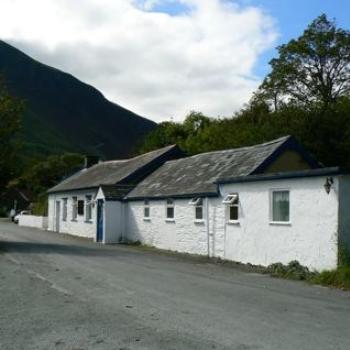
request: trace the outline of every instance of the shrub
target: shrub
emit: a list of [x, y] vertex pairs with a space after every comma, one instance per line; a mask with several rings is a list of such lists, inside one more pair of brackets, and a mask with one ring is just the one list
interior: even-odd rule
[[267, 267], [266, 272], [272, 275], [272, 276], [285, 278], [299, 280], [306, 280], [310, 278], [316, 274], [314, 273], [309, 271], [309, 270], [306, 266], [302, 266], [298, 261], [291, 261], [288, 265], [284, 265], [281, 263], [276, 263], [272, 264]]
[[311, 282], [314, 283], [327, 286], [331, 286], [344, 289], [350, 289], [350, 266], [345, 266], [347, 267], [339, 267], [338, 269], [330, 271], [324, 271], [317, 275], [315, 275], [312, 279], [311, 277]]

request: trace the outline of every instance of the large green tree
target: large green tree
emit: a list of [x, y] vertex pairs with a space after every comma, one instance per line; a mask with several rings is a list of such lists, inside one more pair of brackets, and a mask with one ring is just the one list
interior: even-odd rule
[[21, 118], [24, 107], [23, 101], [20, 100], [10, 95], [4, 84], [3, 80], [0, 79], [0, 193], [1, 193], [9, 181], [14, 175], [18, 169], [17, 157], [19, 144], [17, 135], [21, 125]]
[[258, 92], [257, 97], [266, 99], [273, 103], [276, 110], [281, 104], [291, 101], [304, 106], [316, 103], [322, 103], [324, 109], [336, 101], [343, 96], [349, 96], [350, 90], [350, 32], [337, 27], [335, 21], [330, 21], [324, 13], [311, 23], [300, 37], [278, 47], [278, 57], [271, 60], [270, 64], [272, 68], [271, 72], [264, 80]]

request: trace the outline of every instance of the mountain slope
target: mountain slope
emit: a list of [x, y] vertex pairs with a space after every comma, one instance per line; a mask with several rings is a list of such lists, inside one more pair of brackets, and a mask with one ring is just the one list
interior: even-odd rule
[[126, 109], [107, 100], [99, 91], [68, 74], [38, 62], [12, 46], [0, 40], [0, 73], [5, 79], [5, 83], [12, 94], [25, 100], [26, 104], [26, 111], [23, 122], [24, 153], [27, 157], [44, 155], [66, 151], [96, 154], [108, 159], [127, 157], [146, 134], [156, 127], [155, 123], [139, 116]]

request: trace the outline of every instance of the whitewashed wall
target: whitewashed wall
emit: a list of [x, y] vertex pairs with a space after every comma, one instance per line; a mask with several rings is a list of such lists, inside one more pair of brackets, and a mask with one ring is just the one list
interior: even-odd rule
[[[205, 220], [201, 223], [196, 223], [194, 217], [194, 208], [188, 204], [188, 199], [175, 200], [175, 218], [173, 222], [166, 221], [165, 212], [165, 200], [150, 200], [151, 215], [150, 220], [143, 219], [143, 201], [131, 201], [126, 204], [127, 211], [125, 228], [126, 232], [125, 238], [164, 249], [195, 254], [207, 255], [244, 263], [249, 263], [266, 266], [272, 263], [279, 262], [286, 264], [293, 260], [298, 260], [301, 264], [317, 270], [331, 269], [337, 267], [338, 217], [338, 182], [337, 177], [329, 195], [325, 191], [323, 186], [327, 177], [306, 178], [244, 183], [221, 186], [222, 197], [216, 198], [210, 198], [205, 201], [208, 205], [208, 221], [206, 214], [207, 207], [204, 205], [204, 216]], [[287, 225], [270, 223], [270, 193], [271, 189], [290, 189], [290, 210], [291, 222]], [[222, 202], [225, 194], [239, 192], [240, 204], [240, 214], [239, 223], [233, 224], [228, 223], [227, 208]]]
[[[293, 260], [298, 260], [301, 264], [317, 270], [331, 269], [337, 266], [338, 214], [338, 182], [337, 177], [329, 195], [324, 188], [326, 177], [305, 178], [225, 185], [221, 187], [222, 195], [235, 192], [239, 193], [240, 203], [240, 215], [239, 224], [225, 224], [225, 247], [224, 258], [245, 263], [249, 263], [266, 266], [272, 263], [279, 262], [286, 264]], [[270, 219], [270, 189], [290, 189], [290, 224], [271, 224]]]
[[[72, 197], [76, 196], [80, 200], [85, 200], [85, 196], [88, 195], [95, 196], [95, 191], [75, 191], [77, 192], [72, 192], [53, 194], [49, 195], [48, 222], [48, 230], [57, 231], [56, 224], [56, 211], [55, 204], [56, 206], [56, 201], [60, 201], [61, 205], [61, 211], [59, 227], [59, 232], [78, 236], [83, 237], [95, 239], [96, 235], [96, 211], [97, 205], [93, 206], [92, 211], [92, 220], [89, 222], [86, 221], [85, 212], [85, 208], [83, 216], [78, 215], [75, 221], [72, 220], [73, 207], [72, 209]], [[66, 221], [62, 221], [63, 205], [63, 198], [68, 198], [67, 209], [67, 217]]]
[[22, 215], [20, 216], [19, 217], [19, 226], [21, 226], [37, 228], [46, 230], [48, 227], [48, 217], [29, 215]]
[[205, 220], [196, 223], [195, 218], [194, 207], [188, 204], [189, 199], [175, 200], [175, 221], [166, 220], [166, 211], [165, 200], [150, 200], [150, 219], [143, 219], [143, 201], [133, 201], [126, 204], [127, 208], [125, 229], [127, 234], [124, 238], [135, 241], [140, 241], [145, 244], [157, 247], [163, 249], [196, 254], [207, 254], [208, 241], [207, 228], [207, 224]]

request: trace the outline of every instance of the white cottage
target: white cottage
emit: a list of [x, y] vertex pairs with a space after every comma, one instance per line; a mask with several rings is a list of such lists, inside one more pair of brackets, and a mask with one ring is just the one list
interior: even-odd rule
[[48, 230], [95, 239], [96, 242], [109, 243], [119, 242], [122, 238], [125, 212], [124, 211], [123, 198], [139, 182], [162, 165], [165, 161], [183, 156], [183, 152], [175, 145], [173, 145], [129, 159], [101, 162], [94, 164], [86, 163], [85, 168], [60, 183], [48, 191]]
[[[75, 234], [89, 233], [89, 237], [106, 242], [137, 241], [163, 249], [222, 258], [229, 260], [266, 266], [276, 262], [286, 263], [296, 260], [314, 270], [332, 269], [338, 265], [339, 251], [350, 247], [350, 218], [347, 212], [350, 198], [350, 176], [338, 168], [321, 168], [318, 162], [299, 145], [293, 137], [288, 136], [264, 144], [236, 149], [213, 152], [167, 161], [137, 183], [121, 189], [119, 185], [101, 184], [95, 193], [84, 192], [83, 196], [93, 196], [94, 210], [101, 213], [93, 215], [89, 228], [85, 232], [83, 223], [59, 231]], [[51, 228], [55, 230], [55, 223], [63, 219], [62, 213], [55, 218], [55, 203], [64, 201], [67, 195], [56, 190], [50, 196], [50, 216]], [[79, 208], [78, 192], [74, 192], [72, 208]], [[102, 232], [96, 219], [103, 214]], [[79, 183], [79, 173], [76, 178]], [[89, 198], [85, 203], [91, 203]]]

